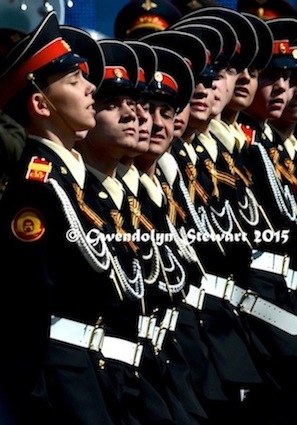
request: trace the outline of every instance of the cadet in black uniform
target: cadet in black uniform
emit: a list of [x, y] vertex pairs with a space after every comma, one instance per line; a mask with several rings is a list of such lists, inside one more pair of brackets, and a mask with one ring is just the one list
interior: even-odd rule
[[[88, 130], [96, 125], [93, 94], [103, 78], [104, 59], [102, 51], [86, 32], [73, 28], [60, 29], [54, 12], [49, 14], [34, 31], [17, 44], [1, 63], [0, 78], [1, 93], [0, 107], [25, 127], [29, 135], [22, 156], [1, 200], [1, 243], [3, 247], [2, 280], [1, 333], [6, 342], [1, 351], [1, 391], [5, 396], [18, 424], [56, 424], [69, 423], [110, 425], [123, 422], [118, 415], [120, 407], [115, 398], [105, 399], [103, 387], [112, 385], [107, 371], [100, 368], [103, 356], [99, 349], [103, 346], [101, 322], [101, 290], [109, 275], [110, 252], [102, 239], [93, 244], [92, 235], [100, 235], [99, 225], [89, 220], [81, 210], [82, 203], [76, 192], [83, 192], [87, 176], [84, 163], [78, 152], [73, 149], [77, 132]], [[11, 268], [11, 257], [18, 259], [16, 265]], [[78, 52], [90, 57], [88, 63]], [[19, 329], [16, 336], [10, 329]], [[115, 410], [108, 412], [108, 403]]]
[[[202, 287], [206, 292], [207, 296], [201, 312], [206, 337], [217, 367], [225, 393], [225, 400], [216, 393], [217, 399], [209, 396], [209, 404], [210, 414], [215, 424], [218, 417], [223, 415], [235, 423], [241, 415], [248, 421], [248, 416], [255, 412], [255, 406], [251, 403], [249, 395], [243, 404], [241, 398], [247, 388], [251, 389], [262, 382], [259, 372], [256, 368], [248, 346], [246, 336], [240, 321], [232, 311], [232, 306], [228, 306], [220, 297], [225, 297], [229, 287], [228, 278], [236, 272], [243, 272], [248, 269], [250, 258], [250, 248], [242, 241], [237, 242], [232, 243], [226, 243], [227, 257], [216, 255], [216, 262], [211, 263], [209, 258], [204, 262], [210, 280], [205, 279]], [[218, 201], [225, 202], [224, 211], [237, 201], [236, 180], [225, 162], [223, 154], [218, 153], [215, 168], [219, 171], [210, 178], [208, 171], [202, 172], [206, 160], [210, 166], [213, 161], [209, 153], [215, 157], [216, 148], [220, 147], [223, 153], [223, 145], [216, 140], [210, 141], [206, 138], [204, 143], [199, 146], [195, 144], [195, 140], [204, 136], [200, 134], [207, 130], [213, 105], [212, 95], [217, 83], [214, 81], [212, 90], [197, 86], [191, 102], [193, 106], [188, 128], [183, 135], [190, 143], [174, 144], [172, 150], [179, 162], [184, 158], [187, 165], [194, 161], [198, 176], [196, 187], [199, 188], [200, 204], [196, 201], [196, 209], [200, 206], [204, 199], [204, 207], [208, 214], [212, 212], [210, 216], [213, 225], [218, 224], [217, 233], [223, 235], [222, 223], [218, 225], [219, 218], [214, 215], [213, 207], [220, 209], [219, 204], [214, 204], [214, 200], [218, 190], [219, 197]], [[256, 37], [253, 42], [253, 28], [235, 12], [235, 17], [243, 29], [248, 31], [250, 44], [242, 43], [242, 54], [229, 60], [225, 57], [224, 63], [224, 46], [222, 56], [213, 61], [217, 61], [216, 68], [219, 72], [229, 68], [230, 64], [239, 69], [251, 61], [256, 52], [257, 44]], [[227, 216], [230, 225], [236, 226], [232, 231], [227, 234], [241, 233], [241, 226], [230, 210], [232, 216]], [[196, 15], [193, 19], [193, 26], [187, 18], [188, 25], [183, 26], [183, 19], [181, 25], [175, 24], [174, 28], [187, 31], [187, 27], [197, 26], [199, 32], [199, 23], [195, 21]], [[222, 352], [226, 352], [226, 358], [239, 359], [245, 359], [242, 363], [230, 362], [222, 362]], [[223, 348], [219, 348], [222, 343], [222, 333], [226, 334], [226, 325], [229, 321], [228, 331], [229, 345], [224, 342]], [[195, 113], [199, 117], [199, 131], [194, 120]], [[225, 323], [224, 331], [219, 329], [219, 323]], [[191, 140], [194, 140], [194, 145], [199, 150], [191, 149]], [[188, 175], [183, 171], [185, 177], [189, 183]], [[241, 368], [244, 361], [247, 368]], [[208, 208], [211, 201], [212, 208]], [[217, 329], [216, 336], [213, 329]], [[181, 170], [186, 168], [181, 165]], [[233, 260], [236, 253], [236, 261]], [[212, 284], [211, 280], [217, 282]], [[225, 316], [225, 321], [221, 318]]]
[[[236, 107], [236, 98], [240, 100], [240, 87], [251, 80], [247, 74], [238, 80], [238, 86], [235, 90], [234, 97], [226, 112], [225, 119], [230, 121], [230, 109], [239, 111], [245, 106], [244, 111], [239, 114], [239, 122], [247, 140], [241, 143], [241, 151], [245, 166], [251, 171], [257, 200], [267, 218], [266, 223], [255, 223], [255, 245], [250, 272], [242, 282], [243, 286], [253, 291], [245, 295], [242, 300], [241, 313], [245, 312], [252, 343], [255, 349], [256, 358], [267, 385], [266, 396], [267, 413], [264, 417], [265, 423], [295, 423], [296, 415], [294, 404], [295, 384], [291, 377], [296, 360], [292, 354], [295, 350], [295, 316], [289, 312], [295, 313], [295, 298], [288, 290], [295, 280], [295, 273], [290, 264], [290, 252], [294, 255], [295, 249], [291, 251], [290, 245], [294, 246], [294, 207], [290, 213], [292, 195], [287, 193], [278, 178], [267, 152], [277, 155], [276, 146], [273, 139], [269, 139], [273, 134], [271, 127], [267, 126], [267, 119], [280, 116], [285, 106], [289, 84], [290, 70], [295, 66], [290, 53], [288, 37], [294, 24], [289, 18], [285, 29], [275, 21], [274, 28], [267, 23], [273, 35], [273, 55], [266, 67], [259, 75], [259, 87], [253, 101], [239, 102]], [[249, 305], [256, 296], [257, 300], [252, 309]], [[251, 95], [252, 89], [246, 90]]]
[[[152, 125], [151, 108], [150, 104], [156, 96], [156, 88], [148, 82], [154, 83], [155, 78], [161, 77], [160, 71], [173, 74], [170, 64], [174, 60], [178, 82], [180, 79], [179, 74], [183, 75], [183, 69], [179, 70], [180, 64], [187, 68], [180, 59], [173, 56], [166, 49], [165, 53], [169, 63], [164, 67], [164, 63], [157, 73], [153, 72], [149, 52], [150, 46], [142, 41], [129, 41], [129, 45], [136, 49], [140, 61], [140, 65], [148, 79], [146, 87], [139, 83], [140, 95], [140, 103], [148, 108], [150, 119], [145, 121], [143, 111], [139, 114], [140, 124], [139, 142], [136, 149], [130, 149], [122, 159], [122, 163], [118, 170], [118, 174], [122, 181], [128, 195], [135, 231], [145, 234], [155, 230], [161, 236], [168, 236], [170, 231], [165, 220], [167, 208], [166, 202], [162, 208], [157, 207], [157, 215], [155, 202], [150, 198], [153, 194], [149, 195], [140, 179], [139, 172], [133, 163], [137, 156], [145, 154], [149, 147], [150, 139], [148, 132], [149, 121]], [[149, 359], [145, 358], [142, 370], [155, 386], [161, 388], [164, 383], [167, 388], [168, 396], [177, 422], [184, 422], [188, 419], [180, 417], [179, 408], [180, 404], [188, 409], [192, 403], [191, 411], [199, 412], [197, 408], [198, 400], [191, 401], [189, 390], [185, 391], [186, 383], [183, 376], [178, 371], [188, 371], [186, 366], [175, 368], [172, 349], [166, 353], [167, 340], [171, 340], [171, 336], [166, 336], [166, 332], [173, 334], [177, 316], [180, 323], [180, 314], [176, 309], [176, 305], [172, 308], [171, 297], [177, 298], [174, 293], [170, 295], [166, 292], [162, 294], [163, 290], [158, 289], [158, 281], [175, 281], [175, 274], [165, 270], [168, 265], [168, 255], [162, 246], [146, 244], [149, 249], [160, 251], [157, 255], [162, 261], [161, 268], [155, 277], [156, 281], [154, 286], [151, 273], [146, 273], [147, 291], [147, 298], [145, 302], [147, 306], [147, 313], [151, 314], [150, 322], [158, 318], [155, 335], [152, 339], [152, 346], [157, 354], [157, 358], [160, 365], [159, 375], [154, 376], [149, 368]], [[176, 382], [182, 390], [183, 394], [187, 394], [187, 399], [182, 402], [181, 397], [176, 396]], [[174, 96], [166, 88], [163, 97], [165, 102], [170, 102], [170, 96]], [[172, 247], [172, 242], [164, 241], [160, 245]], [[200, 406], [200, 415], [205, 419], [205, 414]], [[202, 57], [198, 67], [203, 66], [203, 55]], [[201, 57], [196, 55], [196, 64]], [[143, 316], [143, 323], [149, 318]], [[163, 56], [161, 51], [157, 59]], [[185, 86], [184, 93], [189, 92]], [[197, 42], [196, 47], [202, 46]]]

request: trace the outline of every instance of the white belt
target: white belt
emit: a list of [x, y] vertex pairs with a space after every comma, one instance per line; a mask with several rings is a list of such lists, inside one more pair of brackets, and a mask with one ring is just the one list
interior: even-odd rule
[[261, 251], [253, 250], [252, 257], [251, 268], [254, 269], [275, 273], [280, 275], [287, 276], [289, 268], [290, 258], [286, 255], [275, 254], [270, 252], [265, 252]]
[[297, 316], [260, 297], [254, 291], [243, 289], [236, 285], [234, 285], [232, 293], [229, 302], [234, 306], [238, 307], [240, 311], [250, 315], [259, 319], [291, 335], [296, 336], [297, 334]]
[[223, 299], [239, 309], [242, 312], [257, 318], [293, 336], [297, 335], [297, 316], [260, 297], [253, 291], [243, 289], [236, 285], [232, 279], [226, 279], [211, 275], [206, 275], [207, 278], [202, 278], [200, 289], [191, 285], [186, 300], [187, 304], [192, 305], [194, 308], [203, 309], [204, 294], [209, 294], [218, 298]]
[[142, 344], [115, 337], [106, 336], [104, 333], [104, 329], [98, 326], [94, 326], [88, 325], [68, 319], [52, 316], [51, 322], [50, 337], [52, 339], [96, 351], [101, 351], [101, 352], [105, 358], [116, 360], [138, 367], [141, 361], [143, 348]]
[[202, 278], [200, 288], [189, 284], [189, 290], [185, 300], [186, 304], [190, 305], [198, 310], [202, 310], [206, 294], [214, 296], [218, 298], [224, 299], [224, 298], [228, 299], [229, 295], [229, 292], [232, 292], [234, 281], [228, 278], [218, 276], [206, 273]]
[[295, 291], [297, 290], [297, 271], [293, 270], [290, 268], [289, 267], [287, 275], [285, 278], [286, 284], [288, 289]]

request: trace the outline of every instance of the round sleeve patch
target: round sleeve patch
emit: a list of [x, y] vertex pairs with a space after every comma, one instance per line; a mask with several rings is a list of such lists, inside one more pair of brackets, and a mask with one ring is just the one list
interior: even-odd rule
[[20, 240], [24, 242], [28, 242], [35, 241], [39, 240], [43, 235], [45, 231], [44, 219], [41, 213], [37, 210], [30, 208], [24, 208], [17, 213], [14, 217], [11, 224], [12, 231], [15, 236]]

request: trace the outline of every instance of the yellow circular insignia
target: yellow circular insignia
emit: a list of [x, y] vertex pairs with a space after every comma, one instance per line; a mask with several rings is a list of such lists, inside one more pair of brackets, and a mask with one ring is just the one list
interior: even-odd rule
[[163, 80], [163, 76], [161, 72], [160, 71], [156, 71], [158, 72], [155, 72], [154, 77], [157, 82], [162, 82]]
[[198, 153], [202, 153], [204, 150], [205, 149], [201, 146], [199, 144], [196, 148], [196, 150]]
[[121, 78], [123, 77], [123, 73], [122, 72], [119, 68], [115, 68], [114, 70], [114, 74], [117, 78]]
[[45, 229], [44, 220], [42, 214], [38, 211], [34, 209], [24, 208], [17, 213], [13, 219], [11, 225], [12, 231], [15, 236], [20, 240], [24, 242], [30, 242], [39, 240], [43, 236]]

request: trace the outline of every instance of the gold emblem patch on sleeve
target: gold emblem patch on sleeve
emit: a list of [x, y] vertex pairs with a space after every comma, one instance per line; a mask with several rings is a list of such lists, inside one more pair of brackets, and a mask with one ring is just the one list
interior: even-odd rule
[[45, 229], [44, 220], [42, 214], [38, 211], [32, 208], [24, 208], [17, 213], [14, 217], [11, 224], [12, 231], [15, 236], [20, 240], [24, 242], [30, 242], [39, 240], [43, 236]]

